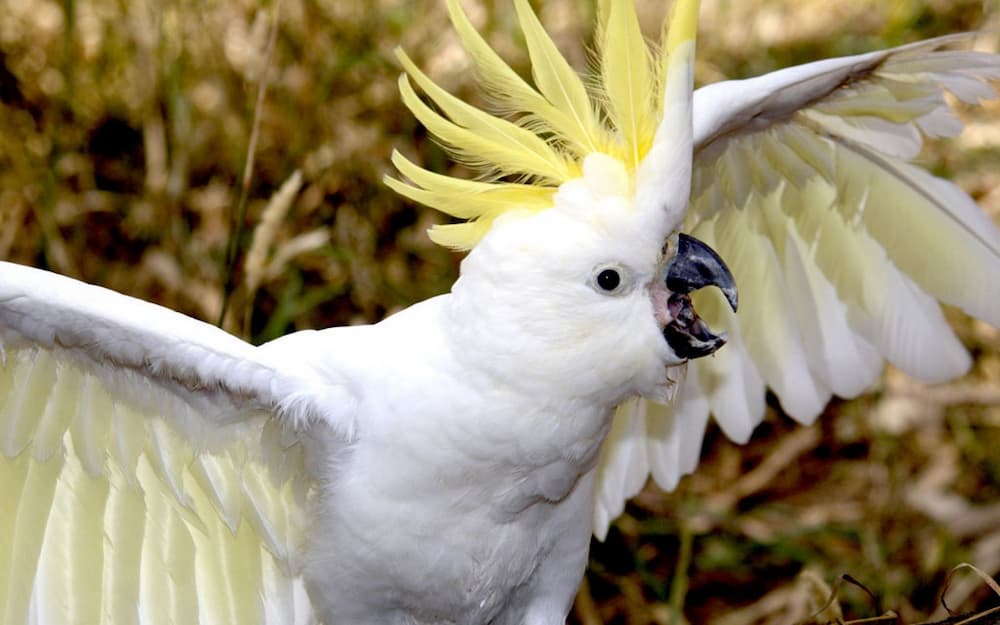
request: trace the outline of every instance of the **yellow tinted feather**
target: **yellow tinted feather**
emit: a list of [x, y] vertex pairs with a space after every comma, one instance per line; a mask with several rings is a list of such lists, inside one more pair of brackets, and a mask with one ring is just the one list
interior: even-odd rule
[[590, 152], [601, 152], [602, 148], [600, 137], [606, 133], [598, 122], [593, 105], [582, 80], [558, 50], [526, 0], [515, 0], [515, 6], [521, 27], [524, 33], [532, 65], [532, 73], [536, 83], [541, 92], [556, 108], [567, 112], [572, 119], [576, 129], [574, 135], [578, 136]]
[[[508, 118], [491, 114], [467, 104], [435, 84], [402, 52], [396, 53], [406, 73], [398, 81], [402, 99], [411, 112], [458, 161], [477, 170], [491, 181], [469, 181], [432, 173], [395, 154], [392, 160], [404, 179], [384, 178], [387, 185], [401, 195], [469, 223], [434, 226], [429, 234], [434, 242], [463, 251], [474, 247], [501, 214], [515, 210], [534, 212], [551, 207], [556, 187], [581, 175], [584, 158], [597, 152], [621, 161], [629, 175], [634, 175], [653, 146], [661, 116], [666, 67], [665, 54], [694, 39], [698, 0], [681, 0], [673, 13], [681, 23], [664, 37], [672, 41], [653, 63], [654, 55], [642, 37], [634, 7], [628, 0], [603, 0], [598, 39], [600, 76], [582, 79], [561, 54], [526, 0], [513, 0], [528, 49], [534, 86], [517, 74], [476, 31], [457, 0], [447, 0], [450, 18], [475, 68], [477, 79], [494, 106]], [[425, 103], [415, 92], [411, 78], [438, 110]], [[693, 46], [686, 52], [693, 57]]]
[[508, 210], [516, 206], [530, 210], [543, 210], [552, 206], [552, 189], [547, 187], [539, 187], [540, 194], [534, 190], [522, 191], [518, 188], [506, 188], [498, 184], [495, 189], [464, 197], [462, 205], [455, 205], [453, 193], [430, 190], [414, 186], [401, 181], [387, 177], [384, 181], [390, 188], [405, 197], [460, 219], [476, 219], [487, 213], [499, 210]]
[[518, 158], [534, 171], [524, 172], [521, 168], [501, 169], [500, 174], [533, 173], [560, 182], [570, 179], [575, 173], [565, 157], [552, 148], [546, 141], [534, 133], [511, 122], [491, 115], [464, 102], [433, 83], [408, 57], [402, 50], [397, 48], [396, 54], [407, 73], [445, 114], [457, 125], [479, 136], [480, 140], [491, 141], [509, 151], [513, 158]]
[[506, 113], [520, 113], [519, 124], [540, 131], [552, 133], [568, 150], [578, 157], [582, 157], [589, 153], [593, 139], [581, 133], [578, 125], [570, 115], [556, 107], [505, 63], [474, 28], [457, 0], [448, 0], [448, 9], [453, 24], [460, 38], [463, 47], [473, 63], [481, 85], [488, 96]]
[[505, 174], [524, 174], [560, 183], [568, 179], [571, 169], [554, 164], [546, 155], [529, 150], [519, 149], [518, 144], [500, 139], [492, 134], [485, 136], [454, 123], [430, 108], [417, 96], [405, 75], [400, 77], [399, 86], [404, 103], [419, 121], [433, 133], [458, 160], [472, 167], [488, 171], [493, 170]]
[[[473, 219], [492, 211], [519, 207], [531, 210], [541, 210], [550, 206], [557, 187], [510, 183], [492, 183], [461, 179], [431, 172], [414, 164], [398, 152], [393, 152], [392, 162], [403, 175], [414, 184], [386, 177], [384, 181], [389, 187], [404, 196], [460, 219]], [[458, 197], [462, 198], [461, 203], [454, 200]]]
[[471, 221], [455, 224], [434, 225], [429, 229], [428, 234], [431, 240], [438, 245], [459, 251], [469, 249], [470, 243], [474, 244], [480, 240], [492, 226], [494, 221], [503, 211], [494, 211], [494, 212]]
[[656, 113], [651, 99], [656, 95], [648, 48], [645, 44], [634, 7], [632, 2], [611, 2], [599, 38], [602, 84], [608, 103], [609, 117], [617, 130], [625, 162], [629, 169], [634, 171], [648, 149], [656, 129]]
[[665, 51], [667, 55], [672, 54], [681, 45], [696, 38], [698, 13], [700, 8], [700, 0], [678, 0], [673, 6], [669, 20], [669, 28], [667, 32], [665, 44]]

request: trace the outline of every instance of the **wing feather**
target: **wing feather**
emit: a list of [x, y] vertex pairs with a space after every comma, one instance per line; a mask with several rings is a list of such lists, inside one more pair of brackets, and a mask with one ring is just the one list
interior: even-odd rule
[[669, 405], [646, 402], [646, 429], [648, 433], [647, 452], [652, 474], [657, 483], [676, 485], [681, 477], [694, 469], [700, 456], [701, 442], [709, 416], [709, 407], [705, 396], [699, 392], [697, 368], [690, 368], [680, 385], [680, 389], [687, 389], [686, 393], [679, 393], [676, 401]]
[[811, 369], [832, 392], [842, 397], [854, 397], [864, 391], [878, 375], [882, 367], [881, 356], [869, 342], [852, 330], [848, 321], [846, 304], [840, 300], [835, 288], [820, 268], [796, 226], [787, 228], [786, 235], [784, 272], [789, 286], [788, 292], [800, 327]]
[[[883, 246], [894, 263], [936, 298], [962, 308], [970, 314], [1000, 326], [1000, 280], [959, 280], [955, 277], [985, 272], [990, 277], [1000, 266], [1000, 231], [967, 195], [955, 186], [907, 163], [891, 159], [860, 146], [850, 146], [840, 150], [840, 167], [843, 173], [840, 195], [845, 206], [857, 206], [867, 231]], [[895, 206], [896, 210], [882, 208]]]
[[[714, 291], [701, 291], [694, 294], [696, 309], [713, 328], [723, 329], [729, 334], [727, 348], [716, 353], [712, 358], [696, 361], [693, 367], [697, 372], [698, 387], [678, 390], [678, 401], [683, 401], [686, 393], [701, 392], [707, 396], [710, 410], [725, 433], [734, 441], [746, 442], [764, 415], [765, 383], [756, 364], [748, 353], [742, 334], [741, 328], [728, 304], [720, 294]], [[697, 237], [713, 247], [718, 247], [713, 221], [706, 220], [698, 225], [693, 232]]]
[[[1000, 280], [957, 280], [961, 275], [1000, 275], [996, 227], [963, 191], [907, 163], [922, 147], [919, 122], [947, 107], [942, 93], [953, 85], [943, 77], [958, 77], [968, 96], [995, 95], [985, 81], [1000, 72], [1000, 57], [978, 53], [935, 51], [941, 45], [961, 38], [953, 36], [889, 51], [827, 61], [785, 70], [755, 80], [713, 86], [699, 102], [705, 107], [697, 163], [703, 183], [694, 192], [689, 222], [697, 233], [702, 220], [714, 220], [719, 252], [733, 264], [739, 283], [755, 285], [743, 301], [739, 316], [741, 333], [751, 338], [747, 349], [789, 413], [806, 420], [816, 417], [825, 402], [823, 389], [808, 385], [810, 376], [840, 394], [855, 395], [878, 373], [873, 350], [903, 369], [929, 380], [959, 375], [968, 364], [967, 356], [945, 324], [938, 305], [925, 292], [996, 324]], [[727, 204], [717, 205], [718, 196], [704, 192], [714, 178], [724, 185], [737, 179], [740, 198], [722, 194]], [[736, 91], [754, 94], [739, 113], [733, 110]], [[795, 370], [790, 380], [775, 379], [775, 367]], [[773, 180], [756, 172], [764, 168], [786, 181], [776, 188]], [[805, 345], [801, 359], [795, 347]], [[776, 95], [777, 88], [793, 92]]]
[[136, 607], [140, 602], [141, 561], [143, 540], [145, 534], [146, 512], [141, 493], [135, 487], [134, 475], [130, 480], [121, 470], [120, 465], [109, 464], [109, 471], [112, 484], [122, 484], [130, 487], [114, 487], [110, 491], [105, 512], [105, 539], [111, 546], [104, 561], [103, 582], [103, 612], [110, 623], [128, 623], [136, 620]]
[[[7, 623], [301, 623], [311, 617], [307, 601], [297, 581], [311, 475], [307, 470], [300, 438], [322, 409], [314, 403], [323, 381], [273, 347], [264, 354], [215, 328], [161, 308], [45, 272], [0, 262], [0, 487], [12, 503], [0, 510], [0, 621]], [[333, 388], [324, 400], [349, 399], [346, 390]], [[286, 593], [264, 599], [264, 591]], [[336, 419], [335, 403], [326, 414]]]
[[99, 623], [100, 617], [104, 560], [104, 512], [109, 492], [108, 481], [94, 479], [83, 462], [78, 457], [63, 464], [53, 497], [49, 519], [45, 526], [40, 558], [39, 579], [49, 580], [48, 588], [35, 590], [40, 594], [57, 599], [44, 602], [51, 612], [42, 622], [53, 623]]
[[[6, 577], [6, 583], [0, 586], [0, 606], [4, 606], [4, 623], [21, 623], [25, 621], [41, 549], [44, 529], [47, 525], [57, 484], [64, 464], [62, 456], [57, 457], [46, 463], [33, 462], [28, 455], [22, 454], [13, 462], [4, 463], [5, 481], [11, 487], [3, 492], [19, 493], [16, 509], [5, 509], [5, 513], [0, 515], [0, 525], [11, 529], [3, 534], [8, 543], [5, 555], [9, 558], [0, 569]], [[19, 564], [7, 566], [7, 562]]]
[[5, 380], [8, 388], [0, 389], [8, 396], [14, 388], [21, 389], [16, 402], [11, 402], [5, 420], [3, 451], [8, 456], [18, 455], [31, 441], [35, 424], [29, 415], [39, 414], [44, 406], [48, 390], [54, 386], [55, 378], [55, 367], [52, 358], [43, 357], [26, 364]]
[[634, 399], [618, 407], [611, 430], [602, 448], [602, 458], [600, 462], [594, 515], [595, 533], [599, 539], [603, 540], [611, 521], [621, 515], [626, 500], [636, 494], [643, 486], [649, 473], [649, 468], [646, 450], [645, 418], [648, 402], [638, 399]]
[[763, 378], [777, 393], [789, 414], [804, 421], [819, 411], [829, 398], [829, 391], [817, 383], [808, 367], [798, 326], [791, 312], [787, 285], [782, 271], [779, 245], [769, 237], [766, 215], [775, 211], [775, 199], [772, 195], [757, 202], [764, 211], [752, 212], [751, 208], [733, 211], [716, 221], [717, 249], [725, 250], [738, 284], [753, 284], [753, 289], [746, 289], [738, 321], [747, 351], [757, 364]]
[[[890, 50], [805, 64], [753, 79], [712, 84], [695, 92], [695, 167], [686, 230], [713, 246], [730, 266], [741, 289], [740, 311], [734, 316], [716, 293], [695, 293], [696, 309], [713, 327], [729, 331], [729, 345], [711, 358], [696, 361], [675, 402], [680, 406], [705, 405], [730, 439], [744, 442], [763, 417], [765, 383], [773, 390], [787, 413], [805, 423], [815, 419], [832, 393], [851, 398], [875, 382], [885, 361], [924, 381], [940, 381], [960, 375], [970, 366], [969, 356], [946, 322], [938, 301], [959, 307], [971, 315], [1000, 327], [1000, 230], [964, 191], [912, 164], [927, 137], [956, 136], [963, 127], [944, 95], [972, 104], [998, 96], [989, 81], [1000, 79], [1000, 54], [941, 49], [971, 39], [974, 35], [961, 33]], [[704, 419], [693, 409], [690, 427], [677, 427], [676, 417], [637, 406], [615, 418], [644, 414], [660, 419], [632, 429], [648, 436], [647, 454], [607, 453], [603, 462], [636, 462], [636, 467], [650, 467], [659, 486], [673, 488], [679, 476], [693, 469], [691, 449], [701, 445]], [[610, 488], [601, 503], [605, 512], [622, 509], [608, 494], [629, 495], [628, 489]], [[601, 466], [602, 475], [639, 478], [627, 469]], [[596, 534], [601, 537], [607, 529], [598, 523]]]

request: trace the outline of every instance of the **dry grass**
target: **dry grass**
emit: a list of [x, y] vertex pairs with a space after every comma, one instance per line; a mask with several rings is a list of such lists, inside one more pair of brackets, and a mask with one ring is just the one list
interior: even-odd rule
[[[457, 273], [457, 257], [430, 244], [423, 231], [440, 216], [399, 201], [380, 184], [393, 146], [442, 171], [450, 165], [398, 102], [393, 47], [401, 44], [433, 77], [465, 97], [476, 97], [440, 0], [349, 2], [338, 0], [282, 0], [280, 6], [249, 0], [75, 0], [0, 0], [0, 257], [52, 269], [215, 321], [232, 292], [225, 327], [258, 342], [298, 329], [370, 321], [448, 288]], [[891, 372], [865, 398], [832, 404], [814, 427], [799, 428], [773, 410], [748, 446], [733, 446], [714, 430], [708, 435], [702, 468], [673, 494], [647, 489], [630, 507], [604, 544], [594, 545], [593, 564], [573, 622], [641, 624], [683, 622], [739, 625], [858, 619], [894, 611], [900, 624], [945, 617], [939, 598], [951, 567], [969, 561], [995, 578], [1000, 569], [1000, 331], [952, 314], [956, 329], [977, 359], [967, 379], [928, 389]], [[705, 0], [698, 75], [702, 81], [760, 73], [781, 66], [971, 28], [994, 28], [981, 44], [996, 50], [1000, 8], [980, 0], [864, 2], [860, 0]], [[951, 175], [1000, 218], [1000, 106], [985, 114], [970, 113], [973, 131], [958, 140], [931, 147], [922, 159], [935, 170]], [[580, 65], [593, 6], [573, 0], [553, 0], [541, 12]], [[525, 58], [507, 2], [467, 3], [500, 51], [523, 69]], [[998, 600], [982, 580], [961, 573], [949, 586], [949, 604], [960, 610], [984, 609]], [[852, 585], [840, 585], [836, 601], [815, 618], [841, 573], [861, 581], [875, 599]], [[641, 8], [653, 35], [664, 7], [649, 0]], [[226, 268], [230, 248], [236, 260], [232, 274]], [[258, 104], [259, 85], [266, 77], [267, 90]]]

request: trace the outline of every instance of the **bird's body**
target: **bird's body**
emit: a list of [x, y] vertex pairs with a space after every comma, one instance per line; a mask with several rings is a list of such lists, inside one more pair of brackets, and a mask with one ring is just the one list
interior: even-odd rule
[[[457, 157], [485, 171], [489, 180], [459, 180], [424, 170], [397, 154], [393, 160], [407, 181], [387, 180], [396, 191], [467, 221], [432, 229], [435, 241], [470, 251], [450, 292], [415, 305], [373, 325], [300, 332], [257, 347], [177, 313], [39, 270], [0, 263], [0, 490], [14, 502], [0, 507], [0, 623], [305, 623], [315, 618], [329, 625], [563, 625], [584, 568], [591, 534], [600, 535], [649, 475], [668, 489], [694, 468], [710, 411], [730, 437], [744, 441], [762, 417], [766, 384], [798, 420], [813, 420], [832, 394], [857, 395], [877, 376], [884, 358], [923, 379], [944, 379], [964, 372], [970, 359], [945, 322], [935, 298], [1000, 324], [1000, 232], [962, 191], [910, 165], [924, 137], [958, 132], [943, 91], [970, 102], [993, 95], [985, 82], [1000, 75], [997, 55], [938, 50], [958, 39], [945, 38], [692, 91], [696, 2], [681, 0], [662, 52], [648, 51], [630, 2], [602, 3], [600, 85], [587, 87], [557, 51], [525, 0], [514, 0], [535, 70], [536, 90], [498, 59], [453, 0], [449, 5], [453, 22], [487, 89], [525, 115], [516, 122], [487, 115], [442, 91], [402, 53], [401, 93], [408, 107]], [[695, 314], [690, 296], [713, 284], [723, 297], [697, 294], [699, 310], [713, 326], [726, 327], [731, 342], [716, 358], [687, 364], [726, 342]], [[720, 247], [747, 295], [739, 314], [733, 276], [709, 246], [679, 232], [683, 228]], [[411, 79], [439, 109], [433, 109], [414, 92]], [[903, 218], [913, 224], [903, 237], [896, 226]]]
[[[219, 413], [211, 399], [193, 432], [177, 413], [166, 421], [194, 439], [194, 454], [229, 452], [227, 424], [246, 411], [268, 410], [279, 397], [278, 429], [297, 430], [308, 424], [308, 437], [281, 444], [302, 446], [302, 477], [311, 485], [299, 565], [314, 610], [326, 623], [383, 624], [552, 624], [566, 617], [586, 562], [593, 525], [594, 485], [599, 454], [619, 403], [635, 393], [666, 394], [673, 385], [668, 366], [681, 362], [669, 354], [660, 330], [668, 318], [658, 242], [645, 237], [628, 214], [604, 218], [599, 232], [590, 227], [597, 212], [625, 200], [620, 166], [608, 158], [589, 161], [585, 175], [562, 190], [548, 212], [500, 223], [464, 262], [462, 276], [450, 293], [422, 302], [373, 325], [299, 332], [255, 348], [203, 323], [50, 273], [3, 263], [0, 302], [13, 329], [5, 336], [11, 357], [36, 369], [36, 356], [19, 348], [25, 340], [51, 348], [62, 367], [93, 356], [103, 375], [114, 376], [107, 368], [154, 369], [162, 379], [145, 391], [200, 395], [217, 388], [230, 410]], [[594, 267], [615, 266], [621, 281], [610, 296], [593, 282]], [[173, 332], [197, 338], [202, 347], [159, 353], [157, 346], [177, 341]], [[33, 431], [7, 450], [12, 456], [40, 441]], [[609, 231], [634, 244], [610, 248], [604, 243]], [[90, 424], [89, 441], [108, 435], [107, 424]], [[251, 450], [272, 471], [285, 460]], [[513, 242], [528, 252], [516, 262], [505, 262]], [[229, 369], [236, 359], [253, 370], [244, 375]], [[131, 471], [119, 450], [108, 459]], [[308, 389], [307, 406], [296, 403], [302, 388]], [[142, 405], [149, 399], [123, 397], [121, 401]], [[108, 354], [90, 352], [94, 344], [107, 346]], [[206, 491], [224, 490], [228, 486], [217, 482]], [[133, 322], [133, 332], [115, 328]], [[91, 298], [85, 310], [74, 303]], [[565, 284], [553, 293], [548, 285]]]
[[[418, 304], [373, 326], [294, 334], [261, 349], [318, 355], [314, 367], [356, 391], [358, 420], [355, 441], [346, 449], [334, 436], [321, 477], [317, 531], [312, 533], [306, 570], [320, 611], [333, 622], [366, 623], [546, 624], [558, 621], [567, 613], [586, 562], [592, 526], [593, 487], [599, 452], [621, 398], [638, 392], [644, 380], [667, 375], [647, 293], [655, 281], [656, 262], [631, 280], [635, 309], [635, 323], [610, 325], [589, 313], [572, 312], [570, 305], [579, 298], [579, 286], [599, 298], [587, 285], [589, 270], [607, 260], [607, 252], [579, 257], [581, 251], [598, 240], [577, 216], [563, 216], [561, 200], [555, 209], [526, 223], [499, 226], [497, 238], [516, 235], [528, 246], [533, 237], [540, 244], [557, 231], [564, 241], [524, 256], [533, 262], [504, 268], [494, 254], [508, 249], [489, 240], [469, 256], [453, 292]], [[600, 368], [585, 352], [605, 335], [620, 346], [613, 356], [654, 369], [645, 373], [627, 369], [592, 377]], [[537, 293], [532, 286], [554, 283], [560, 272], [580, 274], [579, 284], [566, 293], [566, 312], [556, 326], [545, 310], [560, 303]], [[610, 176], [596, 164], [592, 174], [603, 180]], [[629, 344], [648, 358], [626, 355]], [[536, 234], [529, 238], [516, 231], [528, 226]], [[523, 363], [517, 369], [504, 365], [507, 358]], [[562, 361], [580, 349], [571, 367]], [[468, 333], [476, 335], [475, 347], [469, 350]], [[516, 323], [520, 330], [504, 329], [503, 323]]]
[[[306, 569], [318, 610], [335, 623], [379, 624], [440, 623], [530, 623], [525, 612], [534, 602], [553, 613], [567, 610], [585, 563], [590, 533], [591, 480], [598, 448], [614, 409], [565, 400], [540, 407], [487, 373], [465, 365], [461, 353], [450, 347], [447, 313], [450, 296], [441, 296], [414, 306], [377, 325], [294, 334], [262, 349], [290, 349], [298, 355], [316, 350], [350, 357], [333, 372], [358, 392], [356, 441], [348, 448], [334, 435], [322, 444], [321, 496], [316, 503], [316, 531], [310, 533]], [[525, 437], [548, 423], [562, 435]]]

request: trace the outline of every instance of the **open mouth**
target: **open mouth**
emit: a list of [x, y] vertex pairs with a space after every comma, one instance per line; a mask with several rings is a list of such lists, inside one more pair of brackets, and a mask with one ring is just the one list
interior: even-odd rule
[[664, 337], [678, 358], [691, 359], [712, 354], [726, 343], [727, 338], [725, 332], [714, 334], [706, 323], [698, 317], [691, 300], [690, 293], [707, 286], [714, 286], [720, 289], [735, 313], [738, 306], [738, 294], [734, 278], [726, 265], [714, 250], [696, 238], [680, 233], [678, 237], [678, 247], [676, 253], [664, 269], [663, 278], [670, 293], [667, 304], [671, 319], [663, 329]]

